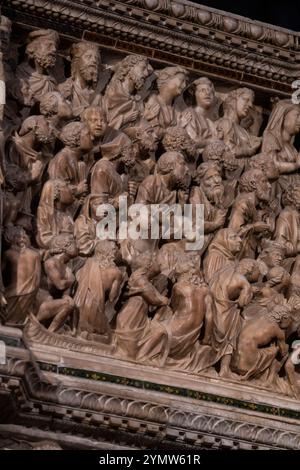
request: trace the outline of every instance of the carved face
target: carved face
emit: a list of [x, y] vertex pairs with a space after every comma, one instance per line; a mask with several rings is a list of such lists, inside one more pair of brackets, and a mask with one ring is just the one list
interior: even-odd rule
[[164, 86], [166, 88], [168, 88], [169, 92], [172, 96], [174, 98], [180, 95], [183, 91], [186, 86], [186, 76], [182, 73], [177, 73], [174, 77], [170, 78]]
[[1, 17], [0, 30], [0, 39], [3, 52], [4, 50], [5, 52], [8, 48], [10, 38], [11, 30], [11, 26], [10, 24], [3, 21], [2, 18], [4, 17]]
[[283, 329], [287, 329], [289, 326], [292, 320], [292, 318], [290, 317], [283, 317], [280, 322], [280, 328]]
[[77, 256], [77, 246], [75, 240], [70, 240], [70, 241], [65, 248], [65, 252], [66, 254], [69, 258], [73, 258]]
[[60, 94], [57, 99], [57, 116], [63, 120], [67, 120], [71, 118], [72, 116], [72, 112], [71, 107]]
[[213, 103], [214, 99], [214, 92], [213, 87], [208, 84], [203, 84], [205, 83], [201, 84], [198, 84], [196, 88], [195, 95], [197, 105], [206, 110], [210, 108]]
[[277, 266], [281, 264], [283, 260], [283, 253], [279, 250], [273, 249], [269, 251], [264, 260], [269, 267], [273, 267]]
[[46, 120], [47, 119], [42, 118], [40, 119], [39, 119], [36, 126], [34, 130], [35, 135], [39, 143], [45, 144], [49, 143], [54, 142], [55, 138], [54, 129], [50, 126], [48, 124]]
[[259, 280], [261, 273], [259, 268], [259, 264], [256, 262], [254, 262], [252, 267], [251, 272], [249, 268], [249, 270], [245, 275], [245, 276], [249, 282], [256, 282]]
[[54, 66], [56, 62], [56, 55], [57, 49], [56, 42], [50, 39], [43, 38], [45, 39], [35, 40], [35, 49], [33, 53], [33, 57], [35, 61], [41, 68], [46, 69], [50, 68]]
[[157, 150], [159, 140], [157, 135], [154, 129], [150, 127], [148, 127], [143, 131], [142, 136], [141, 142], [142, 146], [146, 151], [153, 152]]
[[92, 141], [92, 139], [89, 130], [87, 126], [84, 126], [80, 134], [80, 141], [79, 145], [80, 149], [84, 152], [87, 152], [91, 150], [93, 146]]
[[189, 187], [191, 179], [187, 165], [185, 163], [184, 159], [178, 159], [176, 162], [174, 167], [172, 171], [172, 177], [173, 187], [179, 189], [187, 190]]
[[133, 145], [129, 145], [129, 146], [124, 148], [122, 151], [122, 155], [120, 161], [124, 164], [126, 168], [133, 168], [136, 162], [136, 158], [138, 153], [138, 148]]
[[237, 98], [236, 109], [237, 115], [239, 119], [245, 118], [248, 114], [253, 105], [253, 99], [252, 94], [244, 92]]
[[216, 201], [223, 195], [224, 189], [221, 176], [219, 172], [216, 169], [212, 168], [214, 169], [209, 169], [204, 176], [201, 181], [201, 186], [206, 196], [210, 201], [214, 202]]
[[257, 183], [256, 194], [259, 200], [266, 202], [267, 202], [270, 200], [271, 194], [271, 186], [268, 180], [265, 176], [262, 176]]
[[100, 56], [98, 51], [93, 48], [86, 51], [80, 56], [79, 61], [79, 67], [80, 73], [86, 82], [97, 82], [98, 78], [100, 61]]
[[25, 231], [23, 230], [21, 230], [15, 235], [14, 240], [15, 245], [16, 245], [21, 248], [25, 248], [29, 246], [30, 244], [29, 238]]
[[106, 130], [107, 126], [106, 121], [100, 109], [99, 110], [93, 109], [92, 111], [88, 113], [86, 121], [87, 126], [90, 132], [92, 139], [99, 138], [103, 136]]
[[99, 206], [100, 206], [102, 201], [101, 200], [100, 198], [94, 198], [96, 199], [92, 199], [90, 203], [90, 211], [92, 219], [93, 219], [96, 221], [100, 221], [103, 217], [103, 216], [100, 210], [99, 213], [101, 213], [101, 215], [97, 215], [97, 211]]
[[277, 168], [272, 159], [268, 159], [264, 164], [263, 169], [269, 181], [270, 180], [274, 180], [278, 178], [279, 176], [279, 172]]
[[143, 86], [146, 80], [150, 73], [150, 69], [147, 62], [145, 61], [139, 61], [129, 72], [129, 77], [132, 81], [136, 90], [140, 90]]
[[231, 252], [232, 253], [234, 254], [239, 253], [242, 247], [242, 240], [240, 236], [236, 233], [234, 232], [230, 232], [228, 236], [228, 247]]
[[294, 135], [298, 133], [300, 130], [300, 109], [297, 108], [290, 110], [287, 114], [284, 121], [284, 128], [290, 135]]

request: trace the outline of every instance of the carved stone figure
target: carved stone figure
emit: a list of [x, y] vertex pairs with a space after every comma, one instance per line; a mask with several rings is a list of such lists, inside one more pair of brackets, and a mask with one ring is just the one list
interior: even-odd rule
[[288, 184], [285, 189], [282, 197], [282, 201], [284, 209], [281, 211], [276, 221], [276, 226], [274, 236], [275, 240], [285, 247], [286, 258], [284, 262], [284, 267], [289, 270], [291, 277], [290, 293], [295, 293], [298, 295], [300, 292], [300, 287], [299, 270], [300, 264], [299, 250], [300, 246], [299, 242], [300, 228], [299, 212], [300, 192], [300, 185]]
[[222, 179], [219, 165], [212, 161], [208, 161], [199, 165], [194, 175], [194, 179], [198, 186], [192, 186], [190, 194], [189, 201], [192, 205], [200, 204], [204, 204], [204, 229], [205, 239], [202, 251], [204, 251], [210, 242], [215, 232], [224, 226], [228, 209], [233, 199], [234, 194], [232, 190], [225, 195], [225, 187], [222, 181]]
[[[54, 180], [58, 179], [68, 183], [69, 188], [79, 203], [81, 198], [87, 193], [87, 170], [85, 162], [82, 159], [83, 154], [90, 150], [92, 146], [90, 136], [88, 130], [84, 124], [77, 122], [72, 122], [64, 126], [60, 134], [60, 139], [65, 146], [51, 161], [48, 168], [49, 178]], [[75, 203], [74, 212], [75, 213], [79, 205]]]
[[6, 324], [23, 324], [29, 313], [34, 312], [35, 308], [35, 299], [40, 285], [41, 271], [41, 260], [39, 252], [31, 247], [29, 239], [24, 229], [18, 226], [11, 226], [6, 229], [5, 237], [10, 246], [4, 253], [3, 258], [3, 266], [5, 293], [5, 297], [7, 301], [7, 311], [5, 321]]
[[138, 93], [142, 88], [146, 80], [153, 70], [146, 58], [136, 55], [129, 55], [122, 60], [116, 65], [114, 74], [106, 90], [105, 94], [104, 103], [107, 115], [109, 125], [116, 129], [122, 129], [131, 126], [141, 118], [143, 111], [143, 103], [141, 97]]
[[259, 170], [247, 170], [242, 176], [239, 181], [240, 193], [235, 200], [233, 205], [229, 223], [229, 228], [240, 232], [243, 239], [243, 246], [240, 253], [240, 259], [244, 257], [255, 257], [257, 246], [257, 234], [266, 234], [272, 230], [268, 220], [264, 221], [262, 215], [258, 212], [260, 202], [269, 202], [271, 187], [265, 175]]
[[72, 234], [74, 229], [73, 212], [73, 205], [76, 200], [74, 193], [67, 183], [65, 181], [56, 179], [47, 181], [44, 185], [37, 210], [37, 243], [42, 248], [49, 248], [53, 236], [59, 235], [60, 233], [65, 232]]
[[[233, 368], [241, 375], [243, 380], [247, 380], [255, 378], [259, 378], [265, 382], [271, 384], [275, 382], [276, 376], [282, 366], [282, 358], [286, 360], [288, 352], [288, 346], [285, 341], [285, 331], [291, 320], [290, 307], [281, 305], [275, 306], [273, 310], [263, 315], [257, 315], [252, 319], [245, 323], [241, 330], [235, 352], [233, 358]], [[275, 360], [278, 353], [281, 355], [281, 361]]]
[[42, 115], [46, 118], [52, 128], [58, 133], [66, 122], [72, 118], [72, 111], [70, 106], [60, 93], [55, 91], [44, 94], [41, 98], [39, 105], [40, 111]]
[[282, 199], [282, 201], [284, 208], [280, 213], [276, 221], [275, 240], [282, 244], [285, 248], [286, 254], [288, 256], [294, 256], [299, 253], [300, 245], [300, 221], [299, 217], [300, 201], [300, 185], [295, 186], [289, 185], [285, 190]]
[[187, 165], [182, 154], [177, 152], [167, 152], [161, 155], [157, 163], [155, 175], [150, 175], [140, 184], [136, 200], [137, 203], [150, 204], [172, 204], [176, 202], [177, 196], [176, 190], [187, 190], [190, 182], [190, 178]]
[[52, 256], [45, 261], [44, 266], [47, 277], [49, 291], [52, 296], [46, 298], [39, 307], [37, 318], [42, 323], [48, 322], [52, 320], [48, 328], [49, 332], [56, 332], [62, 327], [66, 320], [72, 313], [75, 307], [74, 301], [70, 295], [70, 289], [74, 282], [75, 278], [70, 267], [68, 266], [68, 262], [77, 255], [77, 247], [73, 235], [62, 233], [53, 237], [50, 244], [49, 254]]
[[101, 58], [99, 49], [97, 45], [93, 43], [82, 41], [72, 45], [70, 52], [71, 60], [71, 77], [59, 86], [60, 93], [71, 102], [73, 116], [79, 116], [88, 106], [99, 106], [102, 102], [102, 97], [101, 93], [103, 88], [103, 84], [100, 79], [101, 69]]
[[97, 215], [97, 211], [98, 207], [103, 201], [101, 195], [95, 194], [97, 195], [91, 194], [86, 197], [80, 213], [75, 222], [74, 231], [77, 245], [80, 256], [84, 257], [91, 256], [94, 252], [95, 247], [97, 243], [96, 232], [96, 228], [97, 222], [102, 219]]
[[194, 96], [195, 102], [195, 106], [187, 108], [180, 117], [180, 125], [185, 128], [188, 134], [195, 142], [198, 148], [202, 149], [212, 141], [217, 138], [217, 133], [215, 125], [212, 119], [212, 112], [216, 99], [214, 85], [207, 77], [201, 77], [193, 82], [189, 87], [189, 92]]
[[[281, 174], [294, 172], [298, 170], [300, 165], [300, 156], [293, 143], [295, 135], [300, 131], [300, 107], [294, 104], [289, 100], [280, 100], [274, 107], [263, 135], [262, 152], [268, 154], [269, 158], [275, 162], [276, 166]], [[291, 178], [281, 178], [281, 182], [287, 181], [291, 181]]]
[[182, 153], [185, 157], [187, 163], [191, 169], [195, 169], [196, 162], [199, 155], [199, 151], [197, 146], [189, 136], [187, 132], [183, 128], [179, 126], [174, 126], [167, 129], [164, 137], [162, 141], [165, 151], [178, 151]]
[[[112, 156], [112, 161], [106, 158], [103, 158], [94, 165], [91, 175], [91, 190], [92, 194], [96, 194], [101, 197], [101, 203], [108, 203], [113, 205], [116, 210], [119, 206], [119, 197], [123, 195], [128, 197], [128, 171], [134, 166], [135, 162], [134, 156], [131, 153], [130, 141], [126, 141], [126, 145], [118, 149], [116, 154]], [[120, 169], [120, 173], [116, 171]], [[125, 172], [122, 174], [122, 169]]]
[[135, 157], [134, 165], [129, 168], [128, 173], [128, 191], [130, 196], [135, 199], [139, 184], [148, 176], [154, 173], [155, 167], [155, 159], [154, 161], [155, 152], [158, 147], [158, 137], [152, 126], [146, 121], [142, 120], [138, 125], [125, 129], [124, 133], [130, 138], [132, 153]]
[[17, 220], [24, 205], [24, 193], [30, 181], [30, 176], [27, 171], [23, 169], [19, 166], [14, 164], [10, 164], [6, 166], [5, 183], [5, 191], [3, 203], [3, 218], [2, 222], [5, 227], [14, 223], [17, 225], [21, 222]]
[[109, 341], [111, 337], [111, 331], [109, 323], [111, 319], [108, 310], [108, 302], [113, 306], [119, 297], [124, 278], [123, 274], [114, 263], [116, 256], [116, 246], [114, 242], [106, 240], [100, 240], [95, 246], [94, 253], [77, 273], [76, 278], [78, 284], [74, 298], [75, 303], [79, 311], [79, 332], [86, 337], [92, 338], [93, 334], [102, 336], [104, 341]]
[[[218, 164], [221, 170], [222, 178], [223, 179], [229, 180], [233, 179], [234, 172], [238, 169], [238, 161], [235, 157], [234, 154], [226, 144], [222, 141], [216, 139], [209, 143], [204, 149], [202, 153], [202, 158], [204, 162], [208, 161], [212, 161]], [[234, 183], [230, 183], [231, 186]]]
[[[168, 356], [167, 365], [176, 360], [177, 367], [193, 369], [195, 367], [200, 369], [200, 365], [205, 363], [205, 356], [199, 342], [200, 331], [203, 325], [206, 312], [206, 299], [209, 294], [209, 290], [203, 279], [202, 275], [196, 266], [194, 257], [185, 253], [178, 257], [175, 276], [176, 282], [173, 287], [170, 303], [170, 307], [172, 311], [172, 315], [164, 320], [162, 317], [160, 321], [164, 321], [169, 336], [168, 349]], [[158, 319], [158, 313], [155, 318]]]
[[240, 176], [246, 164], [247, 158], [251, 157], [256, 154], [261, 144], [261, 138], [255, 136], [251, 136], [244, 127], [241, 126], [241, 120], [246, 117], [249, 111], [253, 105], [254, 97], [253, 91], [246, 88], [240, 88], [228, 93], [223, 105], [224, 109], [224, 117], [220, 119], [216, 124], [217, 128], [217, 134], [219, 139], [224, 141], [234, 153], [236, 159], [238, 159], [239, 169], [235, 172], [236, 177]]
[[155, 72], [157, 77], [156, 81], [157, 85], [158, 93], [152, 94], [146, 104], [145, 107], [144, 117], [149, 121], [156, 131], [157, 135], [162, 138], [167, 128], [177, 124], [177, 118], [175, 109], [173, 105], [175, 98], [181, 94], [186, 86], [187, 76], [187, 71], [182, 67], [168, 67]]
[[205, 280], [208, 284], [215, 274], [226, 266], [234, 265], [237, 255], [240, 251], [242, 246], [242, 240], [237, 232], [229, 228], [225, 228], [218, 231], [210, 244], [203, 264]]
[[16, 81], [14, 89], [16, 98], [25, 106], [30, 106], [39, 101], [45, 93], [51, 92], [57, 89], [57, 84], [56, 80], [51, 74], [51, 69], [55, 66], [59, 36], [57, 32], [49, 29], [40, 29], [29, 33], [28, 38], [28, 43], [26, 49], [27, 61], [19, 65], [16, 72]]
[[215, 354], [214, 361], [215, 363], [221, 360], [220, 376], [231, 377], [230, 365], [231, 359], [234, 352], [237, 348], [237, 343], [242, 325], [242, 321], [240, 313], [240, 309], [249, 303], [253, 294], [250, 282], [256, 282], [259, 278], [260, 274], [260, 267], [258, 262], [250, 259], [244, 258], [237, 266], [233, 265], [226, 267], [215, 274], [212, 279], [209, 286], [212, 297], [213, 321], [213, 326], [211, 342]]
[[53, 147], [55, 140], [55, 132], [53, 128], [43, 115], [38, 116], [30, 116], [24, 121], [18, 133], [16, 133], [13, 139], [15, 147], [12, 150], [11, 157], [14, 163], [18, 164], [20, 167], [28, 172], [29, 176], [28, 182], [30, 186], [24, 195], [23, 207], [26, 212], [31, 213], [31, 204], [33, 196], [39, 191], [42, 178], [45, 170], [53, 154]]
[[116, 321], [116, 338], [119, 354], [130, 359], [141, 360], [160, 357], [162, 351], [167, 343], [168, 336], [164, 326], [154, 319], [152, 321], [148, 316], [149, 306], [156, 307], [166, 306], [169, 302], [168, 298], [160, 293], [152, 283], [153, 278], [159, 274], [159, 268], [155, 262], [155, 258], [151, 252], [145, 252], [133, 258], [131, 263], [132, 273], [128, 282], [128, 299], [124, 306], [118, 314]]

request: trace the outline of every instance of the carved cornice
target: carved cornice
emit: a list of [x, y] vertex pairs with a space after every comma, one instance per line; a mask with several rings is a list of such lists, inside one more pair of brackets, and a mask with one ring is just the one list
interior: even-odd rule
[[7, 372], [2, 365], [0, 375], [0, 390], [10, 391], [23, 418], [27, 416], [35, 417], [39, 416], [41, 420], [48, 416], [55, 416], [63, 422], [71, 424], [95, 426], [99, 427], [116, 428], [123, 432], [133, 432], [137, 435], [151, 435], [152, 439], [157, 438], [161, 440], [170, 441], [203, 447], [247, 449], [256, 448], [298, 449], [300, 445], [300, 434], [295, 428], [288, 431], [279, 428], [266, 425], [255, 424], [229, 417], [225, 417], [206, 412], [198, 406], [196, 411], [185, 410], [173, 401], [171, 405], [160, 404], [157, 399], [141, 393], [141, 399], [123, 397], [121, 389], [118, 397], [115, 393], [103, 393], [88, 391], [83, 383], [81, 388], [73, 388], [60, 383], [46, 381], [32, 364], [28, 363], [24, 370], [24, 375], [19, 373], [19, 377], [9, 380], [1, 374], [10, 372], [12, 365], [11, 360]]
[[5, 14], [16, 21], [35, 27], [45, 26], [57, 29], [60, 33], [75, 38], [85, 38], [99, 43], [103, 47], [107, 47], [126, 52], [143, 54], [154, 60], [180, 64], [190, 69], [223, 79], [245, 84], [278, 94], [290, 94], [291, 90], [290, 83], [300, 76], [299, 34], [294, 32], [259, 23], [190, 3], [164, 0], [125, 0], [121, 1], [109, 0], [86, 0], [82, 1], [72, 0], [4, 0], [3, 9]]
[[[243, 37], [264, 43], [287, 48], [298, 48], [298, 43], [299, 33], [282, 28], [249, 19], [236, 15], [211, 8], [204, 5], [198, 5], [188, 1], [158, 0], [122, 0], [118, 3], [144, 8], [153, 12], [166, 15], [175, 19], [179, 22], [181, 20], [190, 22], [194, 24], [207, 26], [211, 29], [222, 31], [226, 33]], [[103, 1], [89, 0], [83, 0], [83, 3], [98, 5]]]
[[221, 403], [209, 405], [204, 401], [173, 395], [172, 400], [168, 399], [168, 393], [159, 390], [137, 389], [129, 384], [114, 383], [107, 379], [103, 382], [85, 378], [83, 369], [79, 375], [63, 375], [53, 372], [44, 372], [48, 369], [35, 360], [35, 354], [28, 350], [26, 359], [22, 348], [9, 347], [7, 365], [0, 365], [0, 393], [10, 397], [16, 414], [12, 422], [22, 422], [31, 426], [38, 426], [42, 429], [52, 423], [55, 416], [56, 429], [80, 434], [88, 428], [90, 435], [101, 431], [102, 435], [112, 433], [128, 444], [139, 441], [143, 445], [147, 444], [151, 449], [151, 441], [170, 443], [181, 446], [207, 447], [237, 449], [249, 449], [253, 448], [268, 449], [298, 449], [300, 445], [300, 432], [294, 419], [269, 416], [257, 411], [235, 411], [229, 406]]

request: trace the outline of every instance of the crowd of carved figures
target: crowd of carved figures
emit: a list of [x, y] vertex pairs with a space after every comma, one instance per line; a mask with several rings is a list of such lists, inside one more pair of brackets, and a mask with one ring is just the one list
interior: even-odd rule
[[[10, 22], [2, 17], [6, 99], [1, 128], [1, 175], [2, 259], [1, 322], [22, 328], [29, 321], [39, 322], [49, 335], [59, 335], [104, 345], [113, 357], [194, 374], [203, 374], [270, 388], [295, 397], [300, 397], [300, 382], [293, 357], [293, 344], [300, 336], [300, 157], [293, 140], [300, 129], [300, 107], [287, 99], [274, 101], [267, 123], [261, 130], [262, 119], [255, 107], [255, 93], [247, 88], [237, 88], [219, 95], [211, 80], [204, 75], [192, 81], [187, 70], [179, 66], [154, 67], [144, 56], [128, 55], [109, 67], [101, 62], [101, 51], [95, 43], [77, 42], [70, 47], [70, 76], [54, 73], [59, 47], [59, 35], [53, 30], [36, 30], [28, 33], [25, 57], [14, 70], [4, 56], [9, 46]], [[103, 203], [113, 204], [117, 212], [120, 195], [126, 195], [128, 204], [204, 204], [204, 244], [200, 251], [187, 250], [188, 237], [154, 240], [116, 239], [98, 240], [95, 226], [106, 215], [97, 209]]]

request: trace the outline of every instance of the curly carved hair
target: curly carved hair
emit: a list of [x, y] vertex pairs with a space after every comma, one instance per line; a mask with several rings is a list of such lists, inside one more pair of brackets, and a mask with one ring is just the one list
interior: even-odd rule
[[83, 129], [85, 126], [83, 123], [79, 122], [71, 122], [64, 126], [61, 132], [59, 137], [65, 146], [68, 146], [74, 148], [79, 146], [80, 145], [81, 133]]
[[183, 160], [184, 162], [184, 157], [181, 153], [173, 151], [169, 151], [161, 155], [157, 163], [157, 168], [156, 166], [157, 173], [162, 174], [168, 174], [173, 170], [175, 166], [178, 161]]
[[100, 240], [96, 243], [95, 250], [95, 254], [101, 267], [104, 268], [113, 266], [117, 256], [117, 246], [115, 242], [111, 240]]
[[254, 269], [258, 268], [260, 272], [262, 275], [266, 275], [268, 270], [268, 269], [264, 262], [259, 260], [255, 260], [250, 258], [244, 258], [238, 263], [237, 270], [239, 273], [245, 276], [252, 273]]
[[204, 179], [208, 171], [214, 170], [215, 171], [221, 176], [221, 171], [220, 167], [217, 162], [213, 161], [208, 161], [200, 164], [195, 171], [193, 176], [196, 183], [200, 184], [202, 179]]
[[42, 115], [46, 116], [50, 116], [55, 115], [58, 111], [58, 103], [61, 96], [59, 92], [52, 91], [54, 92], [49, 92], [42, 96], [41, 100], [40, 101], [40, 111]]
[[265, 178], [264, 174], [261, 170], [257, 169], [252, 169], [248, 170], [241, 176], [240, 181], [240, 192], [252, 192], [257, 189], [260, 180]]
[[275, 241], [276, 240], [263, 239], [261, 245], [262, 243], [262, 250], [260, 254], [259, 255], [258, 259], [264, 261], [264, 260], [270, 253], [279, 252], [283, 257], [285, 253], [285, 249], [284, 245], [279, 242]]
[[206, 145], [205, 147], [202, 154], [203, 160], [205, 162], [211, 160], [219, 161], [223, 161], [225, 153], [229, 151], [228, 147], [223, 141], [219, 140], [215, 140]]
[[287, 320], [290, 318], [291, 314], [291, 308], [289, 305], [285, 304], [277, 304], [272, 307], [272, 310], [268, 311], [266, 314], [269, 320], [274, 323], [278, 323], [278, 324], [283, 320]]
[[123, 81], [134, 66], [142, 62], [146, 64], [147, 65], [149, 70], [149, 75], [153, 70], [151, 66], [148, 62], [148, 59], [143, 56], [139, 55], [128, 55], [118, 63], [115, 67], [115, 73], [112, 80], [116, 80]]
[[59, 254], [64, 253], [65, 249], [75, 242], [74, 236], [72, 234], [68, 233], [60, 233], [52, 238], [50, 244], [50, 249], [49, 251], [51, 255]]
[[72, 58], [71, 67], [71, 75], [73, 79], [74, 79], [78, 70], [80, 59], [86, 52], [92, 49], [93, 50], [97, 53], [99, 62], [99, 66], [101, 63], [101, 59], [100, 50], [97, 44], [85, 41], [81, 41], [72, 45], [70, 52], [71, 60]]
[[192, 157], [196, 157], [198, 153], [197, 147], [193, 140], [190, 137], [185, 129], [181, 127], [177, 126], [173, 126], [168, 128], [165, 133], [165, 135], [162, 142], [164, 147], [166, 151], [182, 151], [188, 156]]
[[280, 173], [275, 163], [272, 159], [270, 159], [269, 155], [261, 153], [249, 159], [248, 166], [249, 169], [257, 169], [262, 170], [264, 174], [268, 175], [268, 178], [273, 179], [277, 179], [280, 175]]
[[282, 197], [282, 203], [284, 207], [289, 206], [293, 206], [299, 201], [300, 197], [300, 187], [299, 183], [298, 185], [288, 184], [284, 189], [284, 191]]
[[27, 38], [27, 40], [28, 44], [26, 48], [26, 52], [30, 58], [33, 58], [36, 50], [38, 49], [43, 39], [53, 41], [57, 48], [59, 41], [59, 35], [56, 31], [49, 29], [40, 29], [30, 32]]

